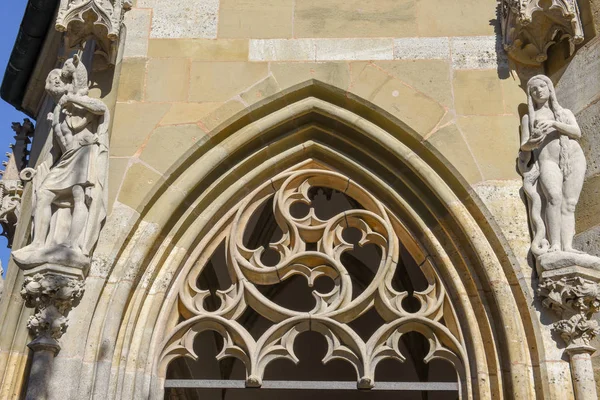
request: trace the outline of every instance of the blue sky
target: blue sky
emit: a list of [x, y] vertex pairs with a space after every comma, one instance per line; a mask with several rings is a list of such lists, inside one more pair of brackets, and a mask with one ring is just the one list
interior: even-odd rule
[[[0, 57], [0, 79], [4, 76], [4, 72], [8, 62], [19, 28], [27, 4], [27, 0], [5, 0], [2, 5], [3, 21], [0, 25]], [[9, 144], [13, 143], [13, 133], [11, 126], [11, 122], [21, 122], [26, 116], [7, 103], [2, 100], [0, 103], [0, 148], [1, 162], [7, 158], [3, 155], [9, 150]], [[8, 264], [10, 253], [10, 249], [6, 248], [7, 242], [4, 237], [0, 237], [0, 259], [5, 270]]]

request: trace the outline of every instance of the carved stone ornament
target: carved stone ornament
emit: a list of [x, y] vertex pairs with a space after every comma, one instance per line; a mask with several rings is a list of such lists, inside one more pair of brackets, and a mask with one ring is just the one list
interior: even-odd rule
[[557, 274], [548, 274], [541, 280], [538, 290], [540, 295], [543, 299], [544, 306], [554, 310], [561, 317], [560, 321], [554, 324], [554, 330], [558, 332], [569, 348], [578, 347], [589, 348], [593, 338], [600, 333], [598, 322], [593, 319], [593, 314], [600, 310], [600, 285], [595, 275], [583, 277], [581, 271], [573, 270]]
[[550, 46], [565, 39], [569, 40], [573, 50], [575, 45], [581, 43], [584, 38], [583, 29], [577, 1], [573, 0], [502, 0], [502, 19], [503, 45], [509, 56], [518, 62], [529, 65], [539, 65], [547, 59], [547, 51]]
[[67, 316], [69, 312], [79, 301], [83, 295], [84, 289], [84, 281], [74, 278], [51, 273], [43, 274], [39, 273], [32, 276], [26, 277], [23, 286], [21, 293], [26, 302], [27, 307], [35, 308], [36, 312], [28, 321], [28, 327], [35, 338], [45, 337], [53, 339], [57, 341], [62, 337], [68, 325]]
[[[170, 362], [179, 357], [198, 358], [194, 348], [195, 338], [204, 331], [211, 330], [223, 337], [224, 344], [216, 359], [235, 357], [246, 366], [246, 387], [261, 387], [266, 368], [276, 359], [285, 359], [298, 363], [294, 348], [297, 337], [305, 331], [317, 332], [326, 338], [328, 349], [322, 363], [338, 358], [349, 363], [355, 368], [358, 388], [371, 389], [376, 385], [375, 373], [378, 363], [386, 359], [406, 360], [400, 341], [401, 337], [410, 332], [419, 332], [429, 344], [429, 351], [423, 360], [444, 359], [456, 368], [458, 381], [464, 383], [470, 380], [463, 340], [459, 328], [460, 323], [453, 311], [448, 296], [431, 260], [427, 257], [418, 267], [429, 284], [425, 290], [411, 293], [395, 290], [393, 281], [397, 268], [403, 270], [400, 252], [408, 235], [399, 220], [380, 202], [366, 190], [345, 176], [314, 161], [309, 160], [272, 178], [238, 203], [207, 237], [206, 253], [193, 262], [179, 291], [179, 307], [184, 318], [168, 335], [161, 354], [160, 368], [164, 372]], [[298, 275], [311, 290], [315, 306], [308, 312], [282, 306], [258, 288], [276, 290]], [[224, 272], [229, 275], [231, 286], [214, 292], [198, 287], [199, 276], [210, 261], [210, 254], [223, 245], [226, 258]], [[259, 214], [271, 220], [282, 232], [281, 239], [273, 239], [268, 246], [258, 246], [252, 238], [246, 243], [244, 237], [252, 218], [260, 207], [266, 207]], [[357, 279], [346, 262], [357, 247], [373, 250], [366, 258], [372, 262], [368, 268], [374, 275], [366, 283]], [[333, 192], [347, 200], [345, 210], [326, 218], [320, 214], [314, 199], [319, 192], [330, 198]], [[376, 311], [382, 319], [381, 325], [367, 338], [363, 338], [351, 327], [351, 323], [370, 310]], [[260, 337], [254, 338], [244, 316], [250, 307], [272, 324]], [[318, 279], [331, 280], [332, 288], [322, 292], [312, 287]], [[265, 261], [265, 252], [277, 253], [279, 261]], [[411, 296], [418, 305], [407, 311], [405, 300]], [[295, 206], [307, 206], [304, 217], [295, 210]], [[356, 234], [356, 243], [345, 235], [349, 229]], [[260, 228], [261, 234], [269, 229]]]
[[114, 65], [116, 60], [118, 45], [124, 13], [132, 7], [132, 0], [61, 0], [55, 26], [58, 31], [66, 32], [67, 48], [76, 48], [91, 37], [96, 38], [97, 48], [96, 53], [101, 55], [107, 60], [109, 64]]
[[47, 263], [80, 270], [85, 275], [90, 264], [91, 253], [97, 241], [106, 216], [107, 192], [109, 111], [102, 101], [88, 96], [87, 72], [85, 67], [76, 56], [66, 61], [62, 69], [56, 69], [50, 72], [46, 81], [46, 89], [56, 102], [55, 110], [48, 116], [52, 123], [55, 147], [44, 162], [37, 167], [32, 181], [33, 189], [33, 239], [31, 244], [12, 252], [13, 258], [22, 270], [31, 270]]
[[523, 117], [521, 131], [521, 152], [519, 156], [519, 169], [523, 177], [523, 187], [527, 196], [532, 235], [531, 251], [536, 260], [536, 267], [540, 281], [539, 292], [545, 306], [557, 311], [561, 320], [553, 326], [567, 345], [567, 350], [593, 352], [590, 346], [591, 339], [599, 333], [598, 325], [591, 317], [600, 309], [600, 258], [586, 254], [573, 248], [573, 239], [575, 232], [575, 210], [583, 185], [586, 169], [586, 162], [583, 151], [578, 141], [581, 137], [581, 130], [572, 112], [560, 106], [551, 80], [542, 74], [531, 78], [527, 85], [529, 113]]

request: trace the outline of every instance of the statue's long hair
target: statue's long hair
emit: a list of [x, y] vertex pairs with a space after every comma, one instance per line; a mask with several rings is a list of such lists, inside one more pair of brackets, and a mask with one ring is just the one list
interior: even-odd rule
[[[555, 121], [566, 124], [570, 123], [570, 115], [559, 103], [556, 97], [556, 92], [552, 82], [546, 75], [537, 75], [529, 79], [527, 86], [528, 103], [530, 132], [534, 131], [535, 124], [536, 120], [535, 115], [536, 115], [535, 104], [531, 94], [531, 89], [534, 82], [539, 80], [545, 82], [549, 90], [549, 98], [548, 100], [550, 108], [554, 115]], [[563, 180], [570, 174], [571, 170], [568, 151], [569, 139], [568, 135], [560, 134], [560, 154], [559, 165], [563, 174]]]

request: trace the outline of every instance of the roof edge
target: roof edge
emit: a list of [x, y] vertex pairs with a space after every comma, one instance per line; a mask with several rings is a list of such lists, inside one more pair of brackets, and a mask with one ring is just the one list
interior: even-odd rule
[[[23, 111], [28, 114], [22, 107], [22, 103], [27, 86], [33, 72], [42, 47], [48, 32], [49, 26], [53, 19], [55, 14], [56, 8], [59, 2], [58, 0], [29, 0], [20, 27], [4, 76], [0, 90], [0, 97], [18, 110]], [[31, 117], [35, 118], [35, 116], [29, 115]]]

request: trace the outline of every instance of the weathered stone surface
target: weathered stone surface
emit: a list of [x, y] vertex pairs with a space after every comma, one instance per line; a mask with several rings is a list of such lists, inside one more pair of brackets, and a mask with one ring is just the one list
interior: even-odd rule
[[393, 59], [394, 49], [393, 39], [365, 39], [360, 38], [356, 39], [315, 39], [316, 61], [355, 60], [389, 60]]
[[394, 39], [394, 59], [404, 60], [423, 59], [450, 59], [450, 46], [448, 37], [408, 37]]
[[249, 57], [249, 61], [314, 61], [316, 58], [315, 40], [311, 39], [259, 39], [255, 40], [250, 40]]
[[[585, 154], [587, 162], [586, 179], [588, 179], [596, 175], [600, 174], [600, 101], [598, 101], [585, 108], [580, 112], [576, 116], [582, 131], [582, 138], [579, 140]], [[598, 94], [600, 98], [600, 92]]]
[[118, 194], [125, 172], [130, 161], [130, 158], [111, 158], [109, 161], [108, 198], [109, 200], [108, 212], [109, 216], [114, 202]]
[[226, 101], [248, 88], [261, 79], [266, 77], [268, 73], [268, 65], [263, 63], [225, 62], [193, 62], [191, 68], [190, 101], [199, 102], [211, 102]]
[[530, 243], [530, 236], [528, 222], [527, 210], [521, 190], [522, 188], [522, 182], [519, 178], [512, 180], [496, 180], [481, 182], [473, 186], [475, 190], [491, 213], [498, 224], [518, 260], [526, 278], [530, 276], [531, 270], [528, 264], [528, 255]]
[[275, 94], [280, 91], [278, 83], [272, 75], [270, 75], [265, 79], [259, 82], [250, 88], [246, 91], [239, 95], [246, 104], [251, 105], [255, 103], [265, 99]]
[[556, 85], [556, 92], [563, 106], [577, 114], [599, 97], [600, 91], [600, 79], [585, 79], [582, 77], [596, 77], [600, 76], [600, 41], [597, 37], [579, 50], [562, 75], [559, 81]]
[[137, 0], [137, 7], [142, 8], [153, 8], [152, 30], [149, 36], [153, 38], [215, 38], [217, 34], [217, 17], [219, 6], [219, 0], [172, 0], [168, 1], [160, 0]]
[[418, 30], [419, 36], [477, 36], [490, 35], [494, 34], [494, 24], [493, 20], [496, 19], [496, 10], [497, 4], [496, 0], [461, 0], [460, 2], [452, 1], [424, 0], [418, 0], [417, 5], [417, 12]]
[[110, 155], [114, 157], [129, 157], [135, 154], [145, 141], [155, 127], [169, 109], [169, 104], [143, 103], [117, 103], [112, 131]]
[[195, 123], [205, 116], [209, 114], [224, 103], [215, 103], [211, 102], [209, 103], [173, 103], [168, 111], [160, 122], [160, 125], [184, 124]]
[[576, 235], [574, 239], [574, 247], [579, 250], [584, 252], [595, 256], [600, 257], [600, 240], [597, 239], [600, 237], [600, 224], [599, 226], [595, 226], [587, 230]]
[[293, 9], [295, 0], [221, 0], [219, 10], [219, 19], [218, 36], [221, 38], [283, 38], [292, 37]]
[[506, 69], [508, 68], [506, 55], [501, 47], [500, 47], [496, 36], [474, 36], [472, 37], [451, 37], [450, 42], [453, 68], [458, 69]]
[[132, 208], [139, 212], [140, 212], [148, 199], [146, 197], [162, 176], [142, 163], [138, 162], [131, 165], [128, 169], [120, 190], [118, 197], [119, 202]]
[[121, 68], [121, 73], [119, 79], [119, 84], [117, 97], [117, 101], [142, 101], [144, 96], [146, 77], [146, 70], [147, 60], [143, 58], [131, 58], [123, 61]]
[[148, 42], [151, 20], [151, 10], [147, 9], [134, 9], [125, 14], [124, 23], [127, 30], [124, 53], [124, 58], [133, 57], [146, 57], [148, 52]]
[[481, 70], [477, 71], [467, 70], [458, 70], [454, 72], [453, 79], [456, 112], [460, 115], [487, 115], [502, 114], [504, 107], [504, 101], [499, 79], [496, 70]]
[[148, 57], [165, 58], [165, 57], [182, 58], [190, 58], [195, 61], [248, 61], [249, 41], [246, 39], [179, 39], [175, 40], [171, 39], [150, 39], [148, 46]]
[[441, 105], [432, 99], [415, 90], [374, 65], [369, 63], [354, 63], [351, 70], [352, 84], [349, 91], [370, 101], [404, 122], [422, 136], [432, 131], [444, 115], [445, 111]]
[[584, 183], [576, 213], [576, 231], [580, 232], [585, 231], [600, 223], [600, 174], [587, 179]]
[[188, 125], [179, 125], [163, 126], [154, 130], [147, 142], [139, 158], [160, 172], [163, 173], [182, 155], [190, 148], [198, 143], [207, 139], [208, 135], [195, 124]]
[[539, 256], [537, 260], [539, 272], [546, 271], [556, 270], [569, 267], [577, 266], [588, 269], [600, 271], [600, 258], [591, 255], [566, 252], [562, 251], [557, 251], [555, 252], [550, 252]]
[[245, 109], [247, 107], [240, 101], [236, 99], [227, 102], [209, 114], [204, 117], [202, 117], [199, 123], [202, 128], [207, 132], [212, 132], [216, 128], [232, 118], [238, 113]]
[[336, 87], [346, 89], [350, 83], [349, 64], [344, 62], [299, 63], [276, 63], [274, 62], [270, 64], [270, 70], [277, 82], [283, 89], [306, 81], [312, 79], [318, 80], [332, 85]]
[[467, 181], [472, 184], [481, 181], [483, 178], [473, 157], [462, 135], [454, 123], [440, 129], [427, 139], [443, 156], [447, 158], [451, 165], [458, 170]]
[[151, 102], [182, 101], [186, 101], [188, 96], [189, 74], [189, 67], [188, 60], [175, 58], [161, 59], [154, 58], [149, 60], [148, 65], [148, 73], [146, 87], [146, 100]]
[[[470, 117], [458, 117], [458, 125], [464, 134], [483, 175], [485, 180], [512, 179], [519, 178], [516, 169], [515, 154], [517, 154], [519, 149], [518, 133], [519, 131], [519, 121], [513, 116], [474, 116]], [[501, 141], [497, 136], [502, 135]]]
[[445, 60], [397, 60], [395, 61], [377, 61], [376, 64], [395, 77], [425, 95], [430, 97], [446, 107], [453, 109], [454, 105], [450, 75], [450, 68], [449, 61]]
[[296, 37], [398, 37], [415, 35], [416, 27], [416, 10], [418, 6], [416, 0], [380, 0], [373, 2], [368, 2], [353, 0], [342, 2], [335, 0], [304, 0], [296, 2], [294, 20], [294, 33]]

